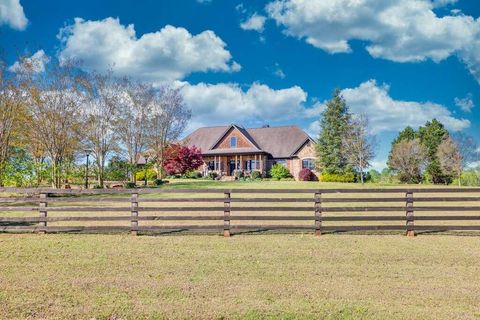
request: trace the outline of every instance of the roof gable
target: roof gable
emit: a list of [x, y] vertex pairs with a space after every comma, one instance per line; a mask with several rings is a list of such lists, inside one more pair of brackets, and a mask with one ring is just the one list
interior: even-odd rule
[[230, 140], [233, 136], [237, 138], [237, 144], [236, 148], [252, 148], [259, 149], [258, 146], [247, 131], [247, 130], [233, 124], [218, 140], [210, 149], [221, 149], [230, 148]]
[[275, 158], [288, 158], [294, 156], [305, 143], [309, 141], [313, 141], [303, 130], [296, 126], [270, 127], [245, 129], [239, 126], [233, 125], [229, 126], [211, 127], [198, 129], [184, 139], [184, 142], [189, 145], [194, 145], [204, 152], [212, 153], [215, 149], [220, 151], [219, 145], [223, 142], [228, 142], [228, 148], [230, 148], [229, 133], [234, 132], [240, 134], [250, 144], [243, 147], [253, 150], [263, 151], [270, 154]]

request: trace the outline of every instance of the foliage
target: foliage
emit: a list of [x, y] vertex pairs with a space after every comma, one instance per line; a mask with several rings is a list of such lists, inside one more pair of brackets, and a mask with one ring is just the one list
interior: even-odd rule
[[322, 172], [320, 176], [320, 181], [325, 182], [334, 182], [351, 183], [355, 182], [355, 174], [352, 172], [346, 172], [342, 174], [328, 173], [324, 173]]
[[445, 138], [449, 136], [448, 132], [443, 125], [438, 120], [434, 119], [432, 121], [428, 121], [424, 126], [419, 128], [418, 135], [423, 146], [426, 148], [427, 154], [428, 163], [426, 168], [426, 172], [432, 183], [437, 184], [439, 183], [442, 184], [446, 183], [451, 180], [451, 176], [443, 174], [441, 167], [437, 154], [438, 148], [441, 143]]
[[313, 181], [317, 180], [317, 178], [315, 174], [309, 169], [307, 168], [303, 168], [299, 173], [299, 180], [302, 181]]
[[182, 146], [178, 144], [173, 144], [166, 150], [166, 154], [164, 164], [164, 168], [168, 175], [179, 174], [184, 174], [189, 171], [193, 171], [199, 168], [203, 163], [202, 155], [199, 149], [194, 146], [190, 147], [186, 146]]
[[192, 179], [197, 179], [202, 177], [202, 176], [201, 172], [197, 171], [189, 171], [182, 175], [183, 178]]
[[208, 174], [208, 178], [212, 180], [216, 180], [218, 177], [218, 176], [217, 172], [213, 171], [209, 171]]
[[275, 163], [271, 168], [269, 172], [270, 176], [275, 179], [290, 178], [291, 176], [290, 172], [287, 168], [282, 165], [278, 163]]
[[136, 188], [136, 183], [134, 182], [129, 182], [131, 181], [125, 183], [125, 188], [129, 189]]
[[405, 183], [420, 183], [422, 180], [422, 175], [427, 162], [427, 151], [418, 138], [411, 140], [402, 140], [393, 146], [392, 150], [389, 156], [388, 163], [389, 167], [397, 173], [400, 182]]
[[262, 177], [262, 175], [260, 171], [256, 170], [255, 170], [251, 172], [250, 177], [253, 180], [261, 179]]
[[244, 175], [242, 170], [234, 170], [233, 175], [237, 180], [243, 177]]
[[[150, 168], [147, 168], [147, 180], [150, 181], [157, 179], [157, 173], [154, 168]], [[135, 173], [136, 177], [136, 181], [144, 181], [145, 179], [145, 169], [140, 169]]]
[[478, 168], [476, 169], [470, 169], [462, 172], [460, 177], [459, 178], [457, 177], [453, 182], [454, 184], [458, 184], [464, 186], [480, 186], [480, 169]]
[[105, 169], [105, 177], [107, 180], [116, 181], [124, 181], [128, 180], [128, 173], [131, 169], [131, 165], [125, 160], [117, 156], [113, 156], [110, 160], [107, 167]]
[[154, 185], [156, 186], [160, 186], [164, 184], [165, 182], [164, 180], [160, 179], [159, 179], [158, 178], [154, 180]]
[[406, 128], [399, 133], [397, 137], [393, 140], [392, 145], [392, 146], [402, 141], [411, 141], [417, 138], [418, 138], [418, 134], [412, 127], [408, 126]]
[[347, 167], [347, 162], [343, 148], [342, 140], [348, 124], [350, 116], [348, 112], [348, 108], [345, 101], [340, 94], [340, 90], [337, 89], [333, 94], [332, 99], [327, 103], [326, 108], [322, 115], [322, 118], [320, 122], [321, 131], [316, 146], [316, 150], [319, 168], [325, 173], [332, 174], [340, 174], [344, 173]]

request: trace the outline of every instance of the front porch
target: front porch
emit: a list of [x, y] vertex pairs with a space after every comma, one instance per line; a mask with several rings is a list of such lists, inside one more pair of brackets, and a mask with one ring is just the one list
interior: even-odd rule
[[239, 171], [248, 176], [253, 171], [259, 171], [264, 176], [267, 169], [266, 167], [268, 155], [261, 153], [256, 153], [254, 154], [240, 154], [218, 155], [203, 155], [204, 163], [202, 170], [203, 175], [206, 175], [210, 172], [216, 172], [220, 177], [225, 176], [234, 176], [235, 171]]

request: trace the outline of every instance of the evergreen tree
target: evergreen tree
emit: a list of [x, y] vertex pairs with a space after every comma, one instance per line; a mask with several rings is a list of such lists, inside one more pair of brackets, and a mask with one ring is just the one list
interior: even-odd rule
[[398, 136], [393, 140], [392, 145], [392, 146], [400, 142], [405, 140], [407, 141], [411, 141], [418, 137], [418, 136], [417, 132], [412, 128], [413, 127], [407, 126], [404, 130], [400, 132]]
[[342, 140], [349, 121], [350, 116], [348, 112], [348, 108], [345, 101], [341, 95], [338, 89], [334, 91], [332, 99], [327, 103], [326, 108], [322, 115], [321, 124], [321, 131], [316, 148], [318, 164], [323, 173], [332, 174], [343, 174], [347, 168], [347, 161], [342, 149]]
[[448, 129], [445, 129], [444, 125], [434, 118], [431, 122], [429, 120], [424, 127], [419, 127], [418, 135], [422, 144], [426, 148], [427, 152], [428, 160], [428, 164], [426, 170], [426, 178], [431, 182], [436, 184], [441, 183], [447, 183], [451, 182], [451, 177], [443, 173], [441, 167], [440, 162], [437, 155], [438, 148], [442, 142], [445, 138], [449, 137]]

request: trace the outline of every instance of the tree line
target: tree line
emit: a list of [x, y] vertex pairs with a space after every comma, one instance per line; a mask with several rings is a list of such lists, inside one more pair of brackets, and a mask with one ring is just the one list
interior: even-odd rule
[[[331, 100], [327, 102], [320, 121], [320, 134], [316, 143], [317, 165], [321, 181], [344, 182], [363, 182], [367, 180], [379, 183], [383, 176], [383, 182], [449, 184], [455, 180], [461, 185], [463, 178], [462, 174], [475, 162], [479, 160], [478, 146], [473, 138], [462, 133], [451, 134], [438, 119], [433, 119], [416, 130], [408, 126], [398, 134], [392, 143], [386, 168], [381, 174], [375, 170], [366, 172], [375, 156], [376, 140], [371, 131], [367, 115], [352, 114], [349, 109], [339, 90], [335, 90]], [[480, 174], [475, 184], [480, 183]]]
[[[136, 180], [135, 170], [138, 156], [148, 150], [152, 160], [161, 177], [166, 159], [165, 155], [171, 142], [179, 138], [191, 117], [191, 112], [185, 105], [179, 88], [166, 85], [156, 86], [127, 77], [115, 77], [111, 71], [104, 73], [80, 71], [78, 62], [70, 61], [55, 64], [51, 63], [43, 72], [38, 72], [28, 59], [22, 59], [21, 72], [10, 73], [0, 60], [0, 186], [4, 185], [7, 177], [22, 173], [24, 181], [19, 181], [15, 184], [41, 185], [46, 182], [57, 188], [68, 182], [69, 177], [81, 174], [75, 161], [89, 153], [92, 157], [98, 186], [103, 188], [108, 169], [118, 168], [125, 172], [132, 181]], [[112, 162], [112, 168], [107, 168], [108, 162]]]

